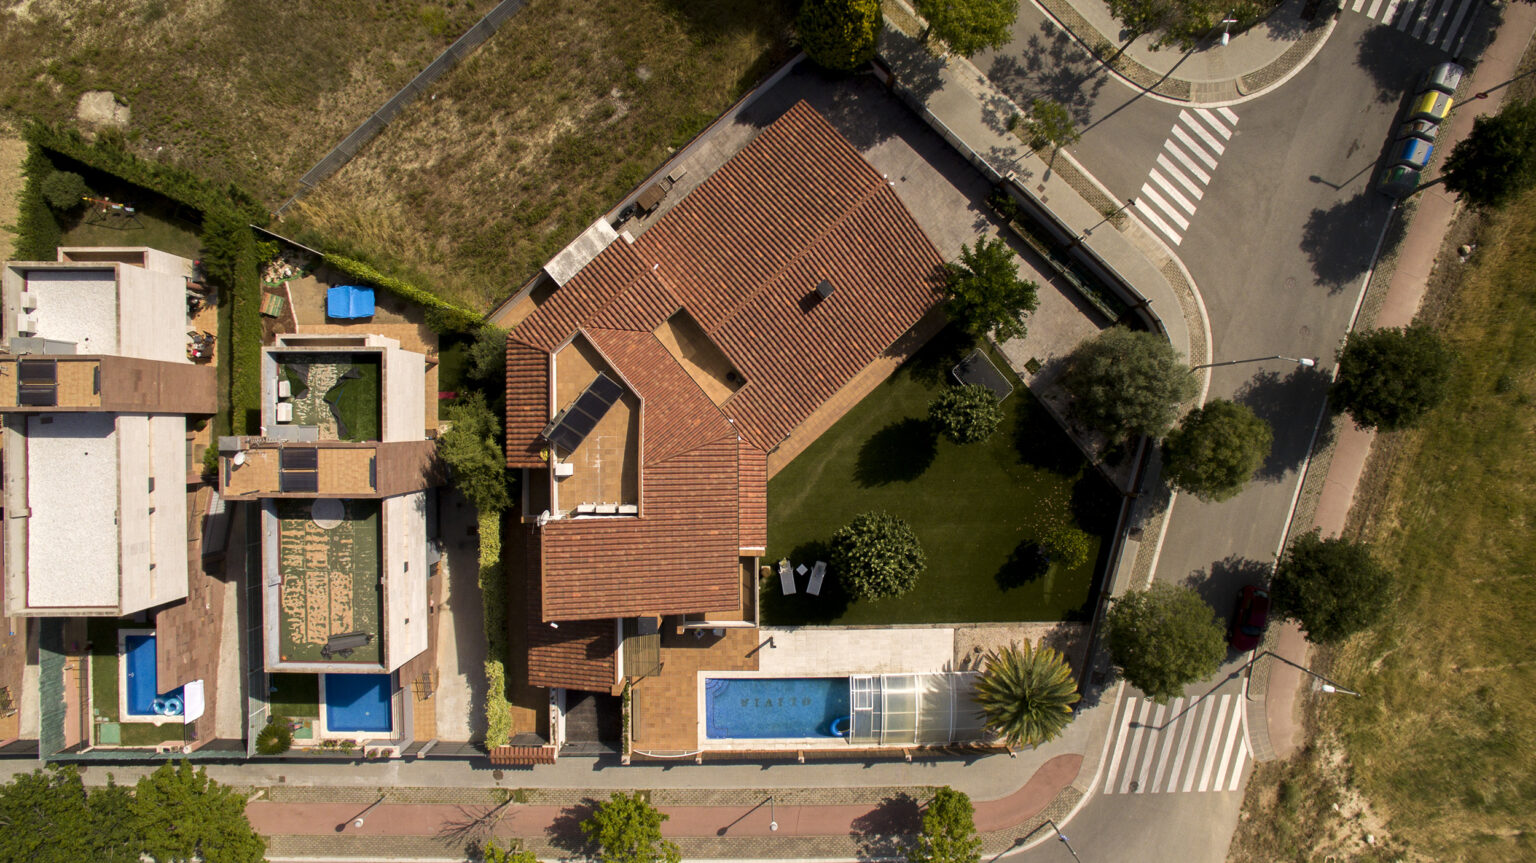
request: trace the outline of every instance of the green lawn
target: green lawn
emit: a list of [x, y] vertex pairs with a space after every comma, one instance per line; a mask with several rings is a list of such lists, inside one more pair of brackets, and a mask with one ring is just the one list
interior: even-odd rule
[[279, 673], [270, 675], [270, 684], [272, 691], [268, 696], [272, 717], [311, 718], [319, 716], [318, 701], [318, 688], [319, 676], [315, 674]]
[[[805, 578], [794, 596], [783, 597], [776, 574], [763, 582], [762, 615], [767, 624], [890, 624], [1087, 619], [1118, 512], [1119, 497], [1082, 456], [1049, 415], [1021, 385], [1005, 402], [1005, 424], [987, 442], [961, 447], [933, 437], [926, 424], [927, 404], [947, 383], [948, 370], [963, 348], [947, 330], [777, 475], [770, 484], [767, 564], [788, 556], [795, 565], [829, 559], [826, 544], [834, 530], [862, 511], [884, 509], [913, 525], [929, 563], [915, 590], [903, 597], [874, 602], [851, 601], [831, 571], [819, 598], [804, 594]], [[1039, 565], [1034, 545], [1047, 527], [1059, 523], [1075, 524], [1100, 540], [1089, 563], [1075, 568]]]
[[345, 439], [354, 442], [379, 441], [381, 429], [381, 377], [379, 364], [375, 362], [362, 362], [353, 366], [359, 373], [359, 377], [344, 379], [327, 395], [334, 400], [339, 420], [346, 430]]
[[[105, 717], [112, 722], [117, 722], [120, 715], [118, 694], [119, 664], [117, 633], [119, 628], [145, 628], [145, 624], [138, 624], [123, 620], [92, 618], [87, 625], [88, 638], [91, 643], [91, 676], [92, 708], [95, 715]], [[120, 746], [147, 747], [163, 742], [183, 739], [185, 727], [180, 721], [162, 724], [146, 723], [120, 723]]]

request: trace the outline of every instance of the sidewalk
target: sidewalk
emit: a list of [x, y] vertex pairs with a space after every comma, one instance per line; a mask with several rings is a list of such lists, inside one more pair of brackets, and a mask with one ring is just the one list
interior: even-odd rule
[[1170, 100], [1204, 104], [1233, 101], [1257, 95], [1283, 82], [1321, 49], [1336, 24], [1337, 15], [1320, 15], [1311, 21], [1301, 18], [1305, 0], [1287, 0], [1275, 14], [1246, 31], [1231, 34], [1229, 44], [1221, 46], [1218, 29], [1193, 49], [1185, 51], [1174, 45], [1154, 50], [1152, 34], [1140, 36], [1125, 47], [1126, 33], [1103, 0], [1035, 0], [1036, 5], [1102, 62], [1108, 62], [1113, 72], [1128, 84]]
[[[1397, 247], [1381, 303], [1373, 319], [1355, 321], [1355, 327], [1400, 327], [1411, 323], [1422, 301], [1445, 238], [1460, 209], [1456, 197], [1438, 185], [1419, 194], [1407, 233]], [[1536, 8], [1524, 3], [1505, 6], [1503, 24], [1462, 87], [1460, 97], [1446, 123], [1436, 148], [1440, 159], [1469, 133], [1476, 117], [1498, 111], [1507, 90], [1495, 90], [1485, 99], [1472, 99], [1472, 94], [1500, 85], [1513, 77], [1536, 29]], [[1314, 459], [1309, 471], [1322, 471], [1325, 477], [1311, 518], [1293, 523], [1292, 536], [1317, 527], [1325, 537], [1342, 533], [1374, 442], [1374, 431], [1358, 429], [1346, 418], [1338, 423], [1336, 441], [1330, 453]], [[1255, 697], [1266, 700], [1267, 734], [1276, 756], [1284, 758], [1294, 750], [1301, 734], [1295, 711], [1299, 693], [1312, 684], [1298, 669], [1270, 661], [1267, 680]], [[1294, 625], [1278, 629], [1276, 642], [1268, 648], [1290, 660], [1306, 666], [1309, 646]]]

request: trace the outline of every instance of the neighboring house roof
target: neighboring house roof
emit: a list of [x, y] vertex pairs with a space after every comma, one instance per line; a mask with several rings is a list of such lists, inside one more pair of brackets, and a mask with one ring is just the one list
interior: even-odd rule
[[[562, 645], [569, 620], [737, 609], [741, 598], [740, 553], [766, 546], [766, 454], [938, 303], [942, 259], [886, 181], [813, 109], [801, 102], [793, 107], [632, 243], [614, 241], [512, 331], [508, 340], [507, 466], [542, 468], [540, 432], [551, 415], [549, 358], [579, 333], [591, 343], [640, 400], [639, 518], [552, 519], [543, 528], [538, 607], [542, 621], [559, 621]], [[653, 332], [682, 308], [746, 380], [718, 408]], [[544, 658], [556, 656], [543, 633], [534, 649]], [[817, 300], [815, 290], [824, 279], [832, 282], [833, 294]]]

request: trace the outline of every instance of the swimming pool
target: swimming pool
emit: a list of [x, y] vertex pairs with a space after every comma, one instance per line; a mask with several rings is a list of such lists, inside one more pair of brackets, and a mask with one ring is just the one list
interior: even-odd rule
[[849, 683], [846, 677], [830, 678], [708, 678], [705, 682], [706, 736], [711, 739], [832, 738], [831, 726], [834, 721], [849, 716]]
[[129, 634], [122, 637], [122, 658], [125, 668], [125, 714], [132, 717], [180, 716], [183, 712], [183, 687], [178, 687], [166, 693], [158, 692], [156, 642], [154, 634]]
[[325, 674], [322, 680], [326, 715], [326, 731], [331, 732], [388, 732], [392, 730], [391, 702], [391, 674]]

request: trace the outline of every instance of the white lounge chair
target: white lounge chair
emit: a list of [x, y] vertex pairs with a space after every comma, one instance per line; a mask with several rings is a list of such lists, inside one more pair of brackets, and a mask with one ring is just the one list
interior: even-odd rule
[[778, 565], [778, 568], [782, 591], [783, 595], [791, 595], [795, 593], [796, 589], [793, 572], [790, 563], [787, 559], [781, 559]]
[[809, 582], [806, 591], [809, 595], [819, 595], [824, 580], [827, 564], [823, 561], [817, 561], [812, 569]]

